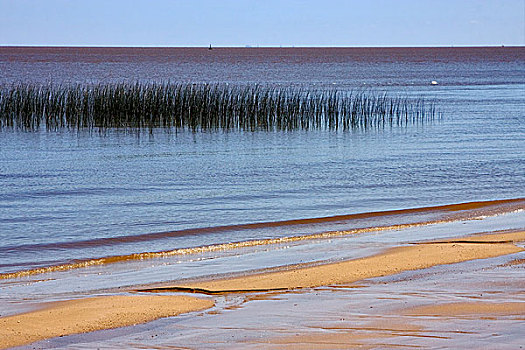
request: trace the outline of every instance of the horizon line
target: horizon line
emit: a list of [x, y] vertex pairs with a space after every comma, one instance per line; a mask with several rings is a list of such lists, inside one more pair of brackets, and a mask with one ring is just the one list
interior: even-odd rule
[[296, 48], [377, 48], [499, 48], [503, 47], [516, 48], [525, 47], [525, 45], [509, 45], [501, 44], [479, 45], [376, 45], [350, 46], [334, 45], [336, 46], [326, 45], [313, 46], [305, 45], [253, 45], [213, 46], [213, 44], [184, 46], [176, 46], [162, 45], [158, 46], [152, 45], [133, 45], [129, 46], [123, 45], [47, 45], [35, 44], [37, 45], [0, 44], [0, 48], [198, 48], [209, 49], [210, 47], [213, 49], [252, 49], [281, 48], [285, 49]]

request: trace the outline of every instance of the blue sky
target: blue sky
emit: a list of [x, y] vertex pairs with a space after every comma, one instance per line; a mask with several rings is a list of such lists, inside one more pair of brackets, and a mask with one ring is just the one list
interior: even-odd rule
[[0, 45], [129, 46], [245, 46], [419, 46], [484, 45], [525, 45], [525, 0], [311, 0], [218, 0], [163, 0], [151, 1], [117, 0], [44, 0], [40, 1], [18, 0], [0, 0]]

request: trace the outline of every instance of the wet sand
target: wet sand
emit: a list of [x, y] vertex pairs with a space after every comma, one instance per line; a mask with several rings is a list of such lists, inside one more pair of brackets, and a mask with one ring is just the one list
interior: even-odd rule
[[[516, 314], [520, 309], [504, 311], [525, 302], [523, 280], [525, 251], [514, 254], [447, 265], [438, 265], [429, 269], [409, 271], [394, 275], [364, 280], [348, 285], [298, 289], [285, 292], [233, 293], [214, 296], [218, 306], [204, 312], [198, 317], [181, 315], [174, 319], [161, 319], [144, 325], [50, 340], [36, 345], [71, 350], [83, 350], [95, 348], [113, 349], [128, 348], [135, 349], [154, 348], [163, 349], [172, 347], [194, 349], [317, 349], [378, 348], [382, 349], [411, 348], [427, 349], [446, 348], [519, 349], [523, 344], [523, 314]], [[458, 313], [427, 315], [416, 315], [411, 311], [424, 307], [453, 305], [459, 305]], [[467, 313], [462, 305], [476, 304], [477, 313]]]
[[[304, 325], [299, 323], [296, 332], [290, 331], [288, 335], [269, 338], [267, 349], [301, 349], [396, 348], [421, 348], [425, 349], [446, 348], [520, 349], [524, 340], [522, 328], [525, 320], [525, 298], [522, 281], [524, 264], [523, 252], [510, 256], [436, 267], [428, 270], [406, 272], [399, 275], [363, 281], [353, 288], [327, 288], [315, 294], [322, 298], [332, 299], [332, 303], [326, 303], [315, 310], [323, 310], [326, 315]], [[302, 295], [291, 301], [299, 308], [305, 301]], [[340, 312], [333, 313], [334, 303], [339, 304]], [[249, 343], [256, 343], [251, 338]]]
[[451, 303], [431, 305], [416, 307], [406, 310], [406, 315], [431, 316], [450, 316], [473, 315], [513, 315], [522, 316], [523, 320], [525, 320], [525, 302], [506, 302], [502, 303], [480, 302], [459, 302], [457, 303]]
[[[513, 243], [525, 240], [525, 231], [487, 234], [437, 241], [418, 242], [411, 245], [392, 248], [380, 254], [359, 259], [315, 266], [292, 266], [282, 270], [238, 277], [188, 283], [182, 285], [148, 288], [141, 290], [155, 292], [190, 290], [211, 294], [226, 294], [238, 292], [263, 291], [280, 291], [293, 289], [346, 284], [369, 278], [385, 276], [442, 265], [495, 257], [525, 251]], [[213, 305], [213, 301], [174, 295], [169, 296], [154, 295], [150, 296], [109, 296], [67, 301], [47, 305], [45, 309], [7, 317], [0, 318], [0, 347], [7, 347], [25, 344], [39, 340], [66, 335], [127, 326], [151, 321], [156, 319], [209, 308]], [[484, 314], [496, 311], [500, 313], [523, 309], [523, 304], [487, 305], [479, 303], [473, 304], [446, 305], [432, 309], [415, 309], [407, 311], [412, 313], [439, 312], [444, 313], [448, 310], [464, 310], [464, 312]], [[351, 335], [347, 334], [336, 342], [350, 342]], [[315, 343], [314, 338], [300, 340], [309, 344]], [[350, 344], [358, 344], [359, 336], [356, 336]], [[313, 333], [306, 337], [316, 337]]]
[[[362, 349], [393, 348], [436, 348], [439, 344], [454, 348], [458, 347], [459, 343], [451, 344], [452, 339], [458, 336], [471, 336], [492, 321], [511, 321], [515, 323], [525, 322], [525, 302], [497, 302], [478, 301], [472, 302], [447, 303], [413, 307], [393, 315], [385, 312], [382, 320], [376, 316], [372, 321], [363, 325], [352, 321], [325, 325], [311, 331], [299, 332], [293, 336], [279, 337], [267, 340], [266, 349], [351, 349], [358, 348]], [[501, 330], [496, 330], [494, 326], [490, 333], [486, 334], [486, 338], [494, 337], [496, 340], [500, 335]], [[503, 342], [498, 345], [498, 349], [515, 348]], [[415, 345], [411, 344], [412, 340], [418, 338], [427, 340]], [[462, 317], [467, 319], [460, 320], [474, 328], [467, 328], [457, 321]], [[444, 323], [449, 323], [449, 329], [442, 329]]]
[[151, 321], [159, 318], [173, 316], [183, 313], [205, 309], [213, 306], [213, 301], [198, 298], [183, 296], [104, 296], [51, 303], [40, 310], [12, 316], [0, 318], [0, 348], [5, 348], [27, 344], [44, 339], [79, 333], [83, 333], [106, 329], [128, 326]]

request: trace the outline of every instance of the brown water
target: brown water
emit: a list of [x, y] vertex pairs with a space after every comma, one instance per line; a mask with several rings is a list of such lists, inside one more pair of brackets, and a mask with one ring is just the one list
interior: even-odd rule
[[375, 86], [404, 86], [408, 85], [427, 86], [433, 79], [444, 85], [480, 85], [523, 84], [523, 76], [518, 73], [524, 69], [525, 52], [523, 47], [433, 48], [218, 48], [211, 50], [204, 48], [113, 48], [1, 47], [0, 52], [0, 83], [8, 83], [21, 81], [67, 83], [134, 81], [167, 81], [251, 83], [316, 84], [360, 87], [364, 84]]

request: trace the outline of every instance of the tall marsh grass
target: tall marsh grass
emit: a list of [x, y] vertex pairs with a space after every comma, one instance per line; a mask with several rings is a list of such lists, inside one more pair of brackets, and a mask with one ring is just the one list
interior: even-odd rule
[[253, 85], [249, 86], [232, 86], [224, 84], [152, 83], [119, 83], [113, 84], [78, 85], [43, 85], [19, 84], [0, 88], [0, 128], [14, 128], [28, 130], [68, 128], [72, 129], [97, 128], [101, 129], [114, 128], [152, 129], [158, 128], [202, 130], [215, 129], [268, 130], [316, 129], [330, 129], [341, 130], [411, 124], [432, 120], [437, 116], [435, 105], [420, 98], [391, 97], [370, 91], [349, 92], [332, 89], [317, 89]]

